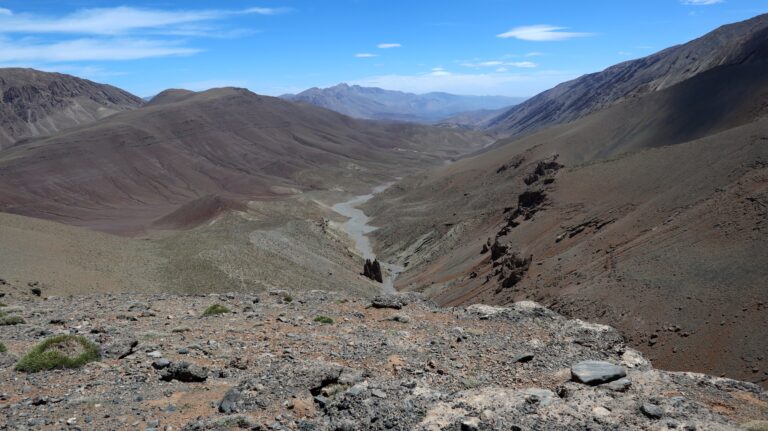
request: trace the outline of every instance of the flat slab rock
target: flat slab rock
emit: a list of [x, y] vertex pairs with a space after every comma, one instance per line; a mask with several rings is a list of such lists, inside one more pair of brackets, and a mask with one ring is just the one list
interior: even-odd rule
[[604, 361], [599, 361], [589, 360], [575, 364], [571, 369], [572, 376], [575, 381], [589, 385], [598, 385], [614, 381], [622, 378], [626, 376], [626, 372], [623, 367]]

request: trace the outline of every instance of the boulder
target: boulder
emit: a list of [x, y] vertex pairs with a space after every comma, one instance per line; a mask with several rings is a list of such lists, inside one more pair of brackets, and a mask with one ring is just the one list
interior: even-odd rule
[[614, 381], [626, 376], [626, 373], [623, 367], [608, 362], [602, 361], [588, 360], [576, 364], [571, 369], [572, 377], [575, 381], [589, 385], [598, 385]]
[[640, 410], [645, 416], [651, 419], [659, 419], [664, 416], [664, 412], [663, 412], [662, 408], [655, 404], [649, 403], [645, 403], [641, 405]]
[[206, 380], [208, 376], [208, 369], [186, 362], [173, 362], [166, 368], [161, 371], [161, 380], [168, 381], [176, 380], [183, 382], [202, 382]]
[[373, 298], [371, 303], [371, 307], [376, 308], [382, 308], [401, 309], [405, 304], [399, 296], [393, 295], [381, 295]]
[[118, 359], [122, 359], [133, 353], [136, 346], [138, 346], [138, 340], [134, 338], [122, 338], [105, 345], [102, 349], [102, 355], [107, 358]]
[[238, 400], [239, 402], [241, 398], [241, 393], [237, 388], [232, 388], [227, 391], [222, 399], [219, 403], [218, 408], [219, 412], [227, 414], [237, 412], [238, 408], [237, 407]]

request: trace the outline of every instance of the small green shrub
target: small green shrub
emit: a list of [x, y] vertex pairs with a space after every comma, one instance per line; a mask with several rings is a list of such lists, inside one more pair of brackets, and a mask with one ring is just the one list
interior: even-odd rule
[[326, 316], [318, 316], [314, 318], [314, 321], [317, 322], [325, 324], [333, 324], [334, 322], [335, 321], [331, 318]]
[[743, 428], [749, 431], [768, 431], [768, 421], [756, 420], [743, 424], [742, 425]]
[[[98, 346], [81, 336], [64, 334], [49, 338], [38, 344], [23, 357], [19, 361], [14, 368], [18, 371], [29, 372], [37, 372], [46, 370], [79, 368], [87, 363], [99, 360], [100, 355]], [[66, 350], [77, 349], [81, 351], [77, 356], [71, 356], [58, 348]]]
[[0, 312], [0, 326], [4, 326], [15, 325], [25, 323], [24, 319], [20, 316], [14, 315], [10, 315], [1, 311]]
[[3, 353], [7, 351], [7, 350], [6, 346], [2, 343], [0, 341], [0, 353]]
[[293, 301], [293, 297], [291, 295], [287, 295], [283, 297], [284, 302], [289, 303]]
[[0, 302], [0, 307], [5, 307], [8, 305], [2, 302]]
[[210, 306], [203, 312], [202, 316], [204, 317], [216, 315], [221, 314], [225, 314], [231, 312], [231, 310], [225, 306], [220, 304], [214, 304]]

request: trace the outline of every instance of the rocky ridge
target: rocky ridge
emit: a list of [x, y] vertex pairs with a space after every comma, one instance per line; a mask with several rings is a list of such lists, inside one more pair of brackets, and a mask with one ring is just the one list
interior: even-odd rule
[[[298, 294], [277, 290], [262, 294], [217, 294], [205, 296], [149, 295], [96, 295], [85, 297], [47, 297], [44, 290], [39, 297], [25, 288], [4, 286], [2, 292], [5, 312], [21, 316], [26, 323], [3, 327], [1, 340], [9, 349], [0, 355], [0, 429], [84, 429], [202, 430], [249, 429], [302, 430], [486, 430], [645, 429], [730, 430], [746, 423], [768, 419], [768, 394], [753, 384], [696, 374], [656, 370], [612, 328], [565, 318], [533, 302], [520, 302], [507, 307], [476, 305], [460, 308], [439, 308], [415, 293], [366, 299], [347, 299], [335, 292], [317, 291]], [[102, 359], [75, 370], [58, 370], [27, 374], [15, 371], [12, 364], [36, 343], [58, 333], [82, 335], [101, 346]], [[222, 313], [201, 318], [202, 311], [213, 304], [221, 304]]]
[[722, 66], [735, 65], [764, 60], [768, 46], [768, 14], [763, 14], [742, 22], [723, 26], [691, 42], [669, 48], [643, 58], [619, 63], [600, 72], [585, 75], [557, 86], [513, 107], [487, 122], [487, 127], [497, 132], [515, 135], [532, 132], [548, 126], [570, 122], [625, 100], [632, 99], [668, 88], [697, 75]]
[[144, 104], [140, 98], [118, 88], [63, 74], [43, 72], [31, 69], [11, 68], [1, 68], [0, 74], [0, 149], [7, 147], [21, 139], [26, 138], [48, 135], [67, 128], [90, 123], [115, 113], [138, 108]]

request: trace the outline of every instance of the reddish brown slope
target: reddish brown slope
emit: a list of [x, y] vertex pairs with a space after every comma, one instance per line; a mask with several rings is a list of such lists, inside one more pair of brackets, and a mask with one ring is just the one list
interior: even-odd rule
[[[768, 285], [768, 134], [768, 64], [757, 62], [714, 70], [657, 93], [611, 107], [570, 124], [554, 127], [518, 140], [507, 141], [492, 151], [407, 181], [371, 203], [383, 228], [376, 233], [380, 248], [408, 263], [410, 269], [399, 281], [401, 288], [427, 291], [441, 303], [504, 303], [531, 297], [573, 316], [602, 321], [618, 327], [663, 367], [720, 373], [764, 383], [768, 380], [768, 342], [753, 329], [768, 326], [765, 298]], [[503, 287], [511, 272], [479, 251], [488, 238], [497, 238], [500, 244], [523, 257], [534, 256], [531, 265], [519, 283]], [[521, 217], [503, 234], [506, 218], [518, 205], [518, 198], [524, 191], [543, 191], [546, 199], [529, 221]], [[564, 168], [529, 185], [523, 182], [541, 160], [550, 160], [555, 153]]]
[[0, 210], [112, 231], [131, 232], [141, 229], [153, 220], [175, 210], [179, 205], [209, 194], [238, 199], [275, 197], [292, 189], [305, 189], [364, 186], [366, 182], [409, 172], [420, 167], [479, 148], [486, 142], [476, 135], [425, 126], [386, 124], [355, 120], [321, 108], [298, 105], [275, 98], [259, 96], [245, 90], [229, 88], [197, 93], [110, 117], [98, 123], [74, 129], [0, 152]]

